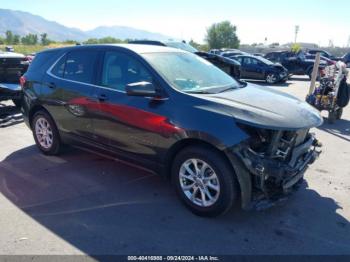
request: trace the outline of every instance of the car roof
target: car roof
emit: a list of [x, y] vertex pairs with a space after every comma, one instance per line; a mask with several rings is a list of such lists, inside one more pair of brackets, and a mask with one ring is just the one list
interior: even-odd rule
[[96, 45], [84, 45], [65, 47], [52, 49], [48, 49], [41, 52], [48, 52], [52, 51], [65, 50], [69, 51], [83, 49], [81, 50], [92, 49], [99, 47], [116, 47], [127, 50], [131, 51], [138, 54], [151, 53], [160, 53], [179, 52], [177, 53], [186, 52], [179, 49], [174, 48], [155, 45], [135, 44], [100, 44]]

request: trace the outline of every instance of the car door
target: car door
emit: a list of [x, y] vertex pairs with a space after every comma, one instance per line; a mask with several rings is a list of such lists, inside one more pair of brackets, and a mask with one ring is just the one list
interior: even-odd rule
[[[47, 90], [50, 95], [47, 99], [47, 103], [56, 105], [53, 108], [51, 105], [53, 115], [60, 130], [71, 135], [80, 137], [93, 138], [93, 133], [92, 122], [89, 116], [95, 108], [90, 108], [88, 102], [94, 90], [93, 88], [93, 84], [95, 80], [96, 64], [98, 52], [95, 50], [83, 50], [79, 49], [77, 50], [71, 51], [62, 56], [49, 72], [49, 73], [44, 80], [45, 90]], [[45, 91], [42, 92], [45, 96]]]
[[147, 163], [157, 161], [157, 146], [165, 138], [159, 130], [157, 126], [162, 119], [156, 112], [167, 102], [159, 101], [154, 101], [149, 98], [128, 96], [125, 91], [126, 84], [141, 82], [149, 82], [157, 85], [147, 66], [140, 58], [135, 55], [116, 50], [110, 51], [106, 51], [101, 54], [101, 71], [98, 85], [95, 89], [95, 96], [98, 103], [99, 113], [93, 119], [95, 137], [99, 143], [107, 147], [121, 156], [129, 159], [133, 159]]
[[243, 62], [244, 78], [242, 75], [242, 78], [257, 79], [261, 79], [262, 72], [263, 70], [259, 64], [259, 62], [257, 59], [250, 57], [245, 57], [243, 58]]

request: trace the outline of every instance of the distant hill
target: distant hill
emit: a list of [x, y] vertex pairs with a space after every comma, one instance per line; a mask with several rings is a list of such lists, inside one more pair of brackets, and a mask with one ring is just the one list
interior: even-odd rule
[[109, 36], [121, 39], [143, 39], [166, 40], [172, 37], [160, 34], [123, 26], [101, 26], [89, 31], [83, 31], [79, 29], [67, 27], [56, 22], [47, 20], [42, 17], [27, 12], [4, 9], [0, 9], [0, 34], [3, 35], [7, 30], [11, 30], [15, 34], [23, 36], [30, 33], [35, 34], [47, 33], [49, 38], [57, 41], [72, 40], [83, 41], [89, 38], [100, 38]]
[[124, 26], [101, 26], [86, 32], [88, 35], [97, 38], [101, 38], [107, 36], [109, 36], [121, 39], [144, 39], [165, 40], [169, 40], [171, 37], [163, 35], [158, 33], [150, 32], [143, 30], [133, 28]]

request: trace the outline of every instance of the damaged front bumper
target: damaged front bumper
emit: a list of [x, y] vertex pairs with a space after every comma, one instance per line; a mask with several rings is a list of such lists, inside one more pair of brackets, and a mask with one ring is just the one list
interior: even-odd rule
[[292, 192], [296, 190], [303, 179], [304, 173], [308, 166], [314, 162], [321, 152], [320, 148], [321, 144], [316, 139], [313, 134], [308, 134], [308, 135], [304, 142], [299, 145], [292, 148], [288, 154], [288, 157], [283, 160], [253, 151], [245, 142], [232, 149], [232, 151], [242, 164], [241, 169], [246, 169], [250, 175], [251, 179], [251, 198], [249, 204], [245, 203], [244, 205], [244, 209], [254, 209], [259, 210], [268, 208], [286, 199], [286, 197]]

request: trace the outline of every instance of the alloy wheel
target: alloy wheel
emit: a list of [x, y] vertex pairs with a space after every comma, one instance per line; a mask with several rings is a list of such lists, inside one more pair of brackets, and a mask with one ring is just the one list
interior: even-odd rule
[[276, 80], [277, 80], [275, 75], [273, 74], [268, 74], [266, 78], [267, 83], [272, 84], [276, 82]]
[[49, 123], [44, 117], [41, 117], [37, 119], [35, 123], [35, 133], [37, 140], [41, 146], [45, 149], [49, 149], [52, 147], [53, 143], [53, 132], [51, 127]]
[[198, 159], [189, 159], [182, 164], [179, 172], [179, 176], [181, 188], [186, 197], [194, 204], [201, 207], [208, 207], [214, 205], [218, 199], [220, 194], [220, 185], [218, 177], [213, 169], [209, 164], [202, 160]]

